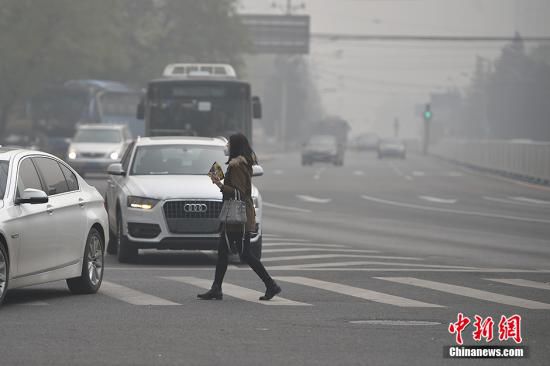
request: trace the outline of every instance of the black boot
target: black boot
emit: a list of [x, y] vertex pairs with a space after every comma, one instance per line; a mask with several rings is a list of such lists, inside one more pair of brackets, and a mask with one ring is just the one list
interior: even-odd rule
[[213, 299], [218, 300], [222, 300], [223, 298], [223, 294], [220, 286], [216, 285], [213, 285], [211, 289], [205, 293], [197, 295], [198, 298], [204, 300], [211, 300]]
[[271, 282], [266, 285], [267, 289], [265, 295], [259, 298], [259, 300], [265, 301], [270, 300], [275, 296], [279, 294], [282, 290], [273, 279]]

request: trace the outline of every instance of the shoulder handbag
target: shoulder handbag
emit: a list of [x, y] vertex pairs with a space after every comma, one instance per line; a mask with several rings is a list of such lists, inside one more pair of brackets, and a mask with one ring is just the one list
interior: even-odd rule
[[237, 189], [235, 189], [234, 197], [224, 201], [220, 213], [219, 218], [222, 223], [230, 225], [242, 225], [246, 224], [247, 220], [246, 209], [246, 202], [242, 200], [240, 191]]

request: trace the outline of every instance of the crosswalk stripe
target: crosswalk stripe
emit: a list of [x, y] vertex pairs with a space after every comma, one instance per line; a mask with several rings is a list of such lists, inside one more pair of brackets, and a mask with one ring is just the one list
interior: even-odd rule
[[133, 305], [144, 305], [167, 306], [181, 305], [181, 304], [164, 299], [129, 288], [121, 285], [105, 281], [103, 281], [101, 287], [100, 292], [105, 295]]
[[279, 276], [275, 279], [282, 281], [315, 288], [337, 293], [340, 294], [363, 299], [375, 302], [403, 307], [425, 307], [434, 308], [445, 307], [440, 305], [427, 303], [402, 297], [397, 296], [361, 288], [354, 287], [342, 284], [318, 280], [306, 277], [292, 276]]
[[500, 279], [502, 278], [495, 279], [485, 278], [485, 280], [508, 284], [517, 286], [533, 288], [546, 290], [550, 290], [550, 283], [547, 283], [534, 281], [522, 279]]
[[282, 242], [280, 241], [289, 242], [294, 242], [307, 243], [311, 242], [311, 240], [303, 239], [291, 238], [271, 237], [265, 238], [264, 236], [263, 241], [266, 242]]
[[[223, 284], [223, 290], [224, 294], [235, 298], [259, 304], [270, 306], [311, 306], [311, 304], [295, 301], [276, 296], [271, 301], [260, 301], [259, 298], [263, 293], [243, 287], [225, 282]], [[183, 276], [179, 277], [162, 277], [162, 278], [178, 282], [187, 284], [206, 289], [210, 289], [211, 285], [211, 280], [206, 280], [194, 277], [188, 277]]]
[[292, 246], [296, 247], [297, 246], [303, 246], [307, 247], [312, 246], [322, 248], [346, 248], [346, 246], [344, 245], [332, 244], [323, 244], [303, 243], [281, 242], [264, 242], [263, 241], [262, 246], [267, 247], [277, 247]]
[[455, 295], [473, 298], [513, 306], [531, 309], [550, 309], [550, 304], [520, 298], [481, 290], [450, 284], [431, 281], [409, 277], [375, 277], [375, 278], [388, 281], [420, 287], [453, 294]]
[[301, 264], [290, 266], [287, 265], [283, 266], [270, 266], [270, 269], [278, 269], [291, 267], [300, 268], [314, 268], [312, 269], [320, 268], [333, 267], [346, 266], [369, 265], [382, 265], [390, 267], [395, 266], [427, 268], [432, 268], [459, 269], [475, 269], [475, 267], [452, 266], [444, 265], [435, 265], [410, 263], [394, 262], [366, 261], [348, 261], [346, 262], [315, 263]]
[[297, 252], [309, 252], [313, 251], [318, 252], [335, 252], [362, 253], [379, 253], [379, 251], [371, 250], [365, 250], [343, 249], [337, 249], [339, 248], [331, 249], [326, 248], [304, 247], [296, 248], [272, 249], [266, 249], [261, 251], [264, 253], [274, 253]]
[[360, 258], [383, 259], [406, 260], [415, 260], [413, 261], [422, 260], [421, 258], [405, 257], [379, 256], [375, 255], [348, 254], [334, 253], [336, 254], [303, 255], [293, 256], [280, 256], [263, 258], [262, 261], [266, 262], [270, 262], [290, 260], [302, 260], [315, 259], [338, 258]]

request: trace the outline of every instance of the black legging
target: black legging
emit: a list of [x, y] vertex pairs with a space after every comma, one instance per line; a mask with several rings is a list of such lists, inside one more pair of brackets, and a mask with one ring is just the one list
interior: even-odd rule
[[[266, 285], [270, 284], [273, 280], [272, 279], [259, 259], [254, 256], [251, 251], [250, 234], [251, 233], [247, 232], [244, 239], [244, 249], [242, 252], [241, 257], [254, 271]], [[216, 266], [214, 285], [221, 287], [228, 265], [228, 248], [226, 242], [225, 235], [222, 233], [218, 247], [218, 258]], [[242, 237], [242, 233], [238, 232], [227, 232], [228, 239], [234, 243], [241, 253]]]

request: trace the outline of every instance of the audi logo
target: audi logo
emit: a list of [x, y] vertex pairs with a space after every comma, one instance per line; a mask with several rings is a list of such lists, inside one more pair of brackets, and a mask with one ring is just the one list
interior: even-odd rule
[[184, 207], [184, 211], [188, 213], [203, 213], [207, 211], [207, 209], [208, 209], [206, 204], [185, 204]]

